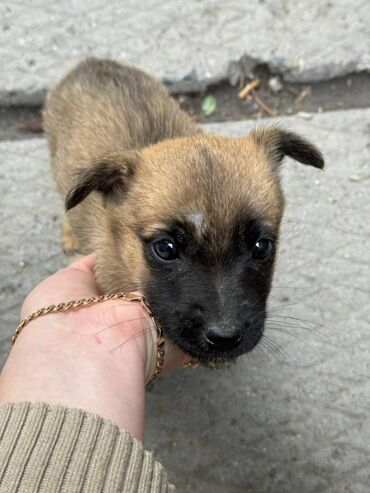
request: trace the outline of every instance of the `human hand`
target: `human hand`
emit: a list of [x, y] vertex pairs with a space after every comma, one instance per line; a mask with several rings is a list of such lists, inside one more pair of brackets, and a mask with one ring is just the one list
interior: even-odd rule
[[[0, 376], [0, 403], [26, 401], [35, 402], [39, 401], [83, 409], [111, 420], [139, 439], [143, 438], [144, 417], [145, 383], [149, 381], [155, 370], [157, 354], [157, 336], [153, 322], [138, 303], [121, 300], [111, 300], [74, 310], [49, 314], [35, 319], [26, 326], [17, 339]], [[26, 298], [21, 311], [22, 318], [42, 307], [76, 299], [96, 296], [100, 294], [93, 275], [94, 254], [79, 260], [43, 281]], [[164, 371], [185, 365], [190, 358], [182, 353], [178, 348], [166, 342], [166, 355]]]

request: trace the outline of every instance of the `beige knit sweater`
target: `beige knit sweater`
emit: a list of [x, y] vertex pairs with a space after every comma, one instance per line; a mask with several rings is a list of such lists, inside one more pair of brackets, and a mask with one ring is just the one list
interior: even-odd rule
[[70, 409], [59, 406], [50, 406], [44, 403], [20, 403], [0, 406], [0, 493], [25, 492], [46, 493], [63, 492], [67, 493], [82, 492], [168, 493], [176, 490], [167, 482], [167, 476], [162, 466], [154, 460], [152, 453], [145, 451], [141, 443], [112, 423], [98, 416], [76, 409]]

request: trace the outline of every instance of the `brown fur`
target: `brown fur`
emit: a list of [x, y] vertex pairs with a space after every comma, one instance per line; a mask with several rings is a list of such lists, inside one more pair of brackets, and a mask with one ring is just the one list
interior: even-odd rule
[[80, 64], [49, 93], [44, 111], [44, 124], [48, 136], [54, 175], [58, 190], [63, 198], [67, 197], [68, 220], [81, 253], [97, 252], [97, 279], [105, 292], [140, 289], [150, 273], [143, 254], [142, 239], [187, 214], [201, 212], [205, 215], [209, 234], [209, 255], [221, 259], [231, 240], [233, 223], [238, 216], [257, 217], [271, 226], [277, 237], [283, 211], [284, 201], [279, 182], [278, 165], [284, 155], [289, 155], [307, 164], [322, 168], [323, 162], [320, 153], [309, 143], [293, 134], [274, 128], [254, 132], [249, 137], [236, 139], [206, 135], [183, 113], [161, 84], [140, 70], [108, 61], [90, 59]]

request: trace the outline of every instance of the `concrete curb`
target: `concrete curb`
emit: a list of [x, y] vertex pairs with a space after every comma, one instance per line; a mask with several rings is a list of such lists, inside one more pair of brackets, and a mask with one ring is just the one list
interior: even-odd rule
[[97, 0], [82, 2], [41, 0], [35, 3], [5, 0], [0, 7], [0, 36], [2, 76], [0, 82], [0, 105], [18, 104], [37, 105], [41, 103], [47, 89], [79, 60], [88, 56], [106, 57], [139, 65], [161, 79], [170, 81], [176, 86], [198, 87], [220, 79], [230, 79], [235, 82], [241, 73], [249, 72], [251, 61], [256, 60], [269, 66], [271, 70], [292, 81], [316, 81], [370, 69], [370, 3], [366, 0], [352, 0], [350, 8], [346, 0], [324, 3], [311, 0], [266, 0], [262, 2], [237, 0], [222, 2], [216, 0], [190, 1], [172, 0], [168, 2], [133, 0], [111, 4]]

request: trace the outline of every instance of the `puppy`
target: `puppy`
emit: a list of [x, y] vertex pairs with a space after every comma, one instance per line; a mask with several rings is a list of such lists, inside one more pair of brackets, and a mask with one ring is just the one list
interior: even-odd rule
[[220, 366], [253, 349], [262, 337], [284, 205], [284, 199], [279, 180], [279, 166], [285, 155], [307, 165], [323, 168], [323, 157], [314, 145], [295, 134], [275, 127], [259, 129], [244, 138], [218, 137], [204, 134], [178, 106], [161, 84], [139, 69], [109, 61], [88, 59], [76, 67], [48, 95], [44, 111], [44, 125], [48, 138], [54, 175], [58, 190], [65, 200], [66, 210], [63, 238], [64, 248], [84, 254], [95, 251], [97, 255], [96, 278], [105, 293], [139, 290], [144, 293], [166, 336], [184, 351], [205, 365]]

